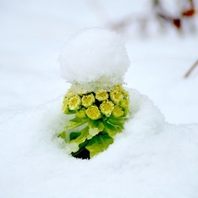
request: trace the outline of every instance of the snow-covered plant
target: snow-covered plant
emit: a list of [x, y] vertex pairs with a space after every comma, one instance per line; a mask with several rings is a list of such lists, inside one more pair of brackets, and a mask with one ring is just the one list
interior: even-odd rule
[[127, 119], [127, 116], [129, 112], [129, 103], [128, 92], [120, 85], [116, 85], [110, 90], [99, 90], [95, 92], [75, 93], [70, 89], [64, 97], [62, 109], [63, 113], [68, 114], [74, 114], [74, 118], [69, 121], [66, 125], [65, 129], [57, 136], [63, 138], [70, 147], [70, 153], [75, 157], [81, 157], [90, 158], [102, 151], [106, 150], [113, 141], [116, 134], [120, 132], [124, 129], [124, 123]]
[[123, 87], [123, 77], [128, 68], [130, 63], [122, 40], [116, 33], [103, 29], [96, 28], [92, 29], [84, 30], [72, 37], [70, 39], [65, 45], [59, 58], [61, 69], [61, 74], [71, 85], [64, 98], [62, 108], [64, 114], [74, 115], [68, 122], [62, 132], [58, 133], [58, 137], [63, 139], [66, 143], [69, 154], [75, 157], [88, 159], [107, 149], [114, 141], [115, 135], [124, 129], [124, 124], [128, 117], [129, 111], [129, 94]]

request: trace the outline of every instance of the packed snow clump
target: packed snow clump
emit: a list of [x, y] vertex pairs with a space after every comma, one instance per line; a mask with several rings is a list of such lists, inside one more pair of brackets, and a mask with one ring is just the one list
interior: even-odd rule
[[117, 33], [105, 29], [97, 28], [92, 28], [90, 29], [84, 29], [79, 32], [71, 37], [65, 44], [63, 48], [59, 57], [60, 66], [61, 70], [61, 76], [65, 79], [72, 84], [78, 84], [83, 85], [83, 87], [91, 83], [92, 86], [96, 87], [96, 85], [101, 88], [100, 86], [106, 87], [116, 84], [123, 84], [123, 78], [130, 64], [130, 62], [122, 39]]

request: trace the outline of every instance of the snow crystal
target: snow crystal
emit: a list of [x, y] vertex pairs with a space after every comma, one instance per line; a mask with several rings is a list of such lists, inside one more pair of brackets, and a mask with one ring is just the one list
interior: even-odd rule
[[123, 78], [130, 64], [130, 62], [122, 38], [115, 32], [100, 28], [92, 28], [90, 29], [84, 29], [79, 32], [71, 37], [65, 44], [63, 48], [59, 57], [60, 66], [61, 70], [61, 76], [69, 82], [73, 84], [77, 83], [83, 85], [90, 83], [95, 84], [101, 84], [98, 86], [112, 85], [116, 84], [123, 83]]

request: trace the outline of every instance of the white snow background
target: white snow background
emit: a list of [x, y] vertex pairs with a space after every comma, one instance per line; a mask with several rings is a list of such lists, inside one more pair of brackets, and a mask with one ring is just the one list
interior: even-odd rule
[[[31, 2], [22, 0], [18, 1], [0, 1], [0, 25], [1, 51], [0, 68], [0, 198], [73, 198], [77, 197], [150, 198], [198, 198], [198, 95], [198, 68], [186, 79], [182, 78], [185, 73], [198, 57], [198, 35], [192, 35], [178, 36], [173, 29], [165, 35], [153, 34], [148, 38], [143, 39], [137, 36], [125, 36], [127, 50], [131, 65], [125, 76], [125, 80], [130, 91], [131, 99], [131, 108], [132, 114], [130, 119], [125, 126], [125, 131], [117, 136], [114, 143], [109, 149], [90, 160], [81, 160], [68, 156], [64, 150], [59, 147], [59, 143], [55, 136], [61, 130], [67, 120], [61, 111], [62, 99], [69, 86], [60, 76], [60, 69], [57, 60], [61, 48], [70, 35], [81, 29], [86, 27], [105, 26], [107, 17], [97, 18], [88, 6], [87, 1], [64, 1], [44, 0]], [[100, 1], [112, 20], [118, 19], [132, 11], [139, 12], [147, 8], [141, 6], [147, 1], [122, 1]]]

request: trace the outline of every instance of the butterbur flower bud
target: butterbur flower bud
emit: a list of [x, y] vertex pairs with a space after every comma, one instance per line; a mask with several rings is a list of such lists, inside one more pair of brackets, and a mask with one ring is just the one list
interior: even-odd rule
[[122, 108], [120, 108], [117, 104], [114, 108], [114, 109], [112, 113], [113, 116], [116, 117], [120, 117], [124, 115], [124, 110], [123, 112]]
[[[106, 30], [102, 28], [92, 28], [89, 30], [83, 30], [74, 36], [71, 37], [61, 51], [59, 58], [61, 69], [61, 75], [71, 86], [64, 99], [62, 108], [64, 113], [71, 115], [71, 119], [67, 120], [64, 129], [58, 136], [63, 139], [68, 146], [69, 154], [77, 158], [88, 159], [107, 149], [114, 140], [114, 136], [122, 131], [124, 127], [125, 120], [128, 119], [127, 112], [129, 112], [128, 93], [122, 86], [124, 82], [124, 76], [130, 64], [124, 45], [123, 39], [114, 32]], [[77, 54], [79, 57], [74, 56], [71, 54]]]
[[95, 96], [97, 100], [102, 101], [107, 100], [109, 96], [107, 92], [108, 91], [102, 90], [98, 91], [97, 91]]
[[78, 110], [80, 108], [81, 100], [80, 96], [76, 95], [73, 96], [69, 99], [68, 104], [70, 110]]
[[[58, 137], [63, 138], [68, 144], [68, 150], [71, 155], [77, 158], [89, 159], [103, 150], [104, 150], [113, 142], [113, 138], [115, 134], [121, 132], [124, 127], [124, 121], [128, 118], [129, 108], [129, 96], [127, 91], [119, 84], [105, 88], [103, 87], [97, 91], [84, 89], [85, 90], [81, 89], [81, 86], [76, 85], [71, 88], [64, 97], [62, 109], [64, 114], [75, 114], [75, 117], [70, 120], [66, 126], [65, 131], [61, 132]], [[100, 138], [109, 140], [101, 143]], [[101, 150], [97, 150], [98, 147], [101, 147]]]
[[103, 101], [100, 106], [100, 109], [102, 113], [108, 117], [110, 116], [114, 108], [114, 106], [113, 102], [112, 102], [108, 100], [104, 101]]
[[84, 95], [83, 94], [82, 101], [82, 105], [87, 108], [88, 107], [92, 105], [95, 101], [95, 98], [93, 94], [91, 93], [92, 94]]
[[100, 119], [101, 118], [101, 114], [100, 111], [97, 106], [93, 105], [89, 107], [88, 108], [86, 111], [87, 116], [91, 119], [94, 120]]

